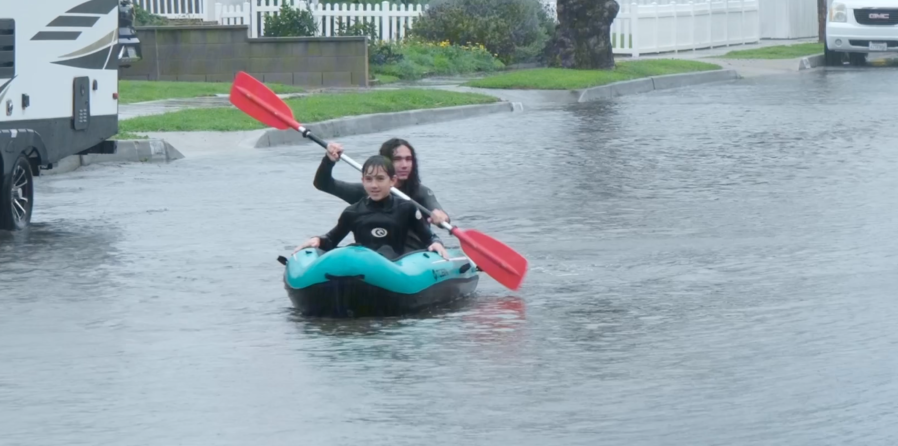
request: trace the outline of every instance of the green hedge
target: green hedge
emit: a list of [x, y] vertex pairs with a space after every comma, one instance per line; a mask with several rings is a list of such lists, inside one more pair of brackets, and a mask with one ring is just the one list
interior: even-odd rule
[[429, 42], [418, 39], [407, 39], [399, 43], [381, 42], [373, 45], [369, 52], [369, 64], [374, 73], [391, 75], [406, 80], [418, 79], [431, 75], [457, 75], [482, 72], [491, 72], [503, 69], [505, 65], [486, 49], [484, 45], [452, 45], [445, 41], [438, 43]]
[[435, 0], [430, 3], [428, 9], [415, 22], [409, 33], [425, 40], [439, 42], [446, 41], [454, 45], [463, 45], [472, 42], [483, 44], [490, 53], [494, 54], [505, 64], [540, 61], [545, 47], [554, 31], [555, 21], [547, 8], [538, 0]]

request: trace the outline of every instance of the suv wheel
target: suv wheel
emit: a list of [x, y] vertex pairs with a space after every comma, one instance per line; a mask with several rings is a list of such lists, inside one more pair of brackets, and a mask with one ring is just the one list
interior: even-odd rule
[[841, 66], [843, 63], [843, 54], [829, 49], [825, 43], [824, 54], [824, 66]]

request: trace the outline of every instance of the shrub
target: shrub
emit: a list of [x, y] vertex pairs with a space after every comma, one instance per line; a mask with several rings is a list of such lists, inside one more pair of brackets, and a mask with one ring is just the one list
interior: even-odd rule
[[537, 10], [537, 18], [541, 31], [536, 39], [528, 45], [520, 46], [516, 47], [513, 61], [516, 63], [539, 62], [545, 62], [545, 50], [555, 33], [556, 26], [554, 9], [544, 5]]
[[376, 66], [381, 66], [399, 63], [403, 58], [400, 46], [378, 41], [370, 44], [368, 53], [369, 57], [369, 65]]
[[342, 18], [338, 18], [335, 21], [337, 36], [366, 36], [368, 39], [368, 53], [369, 65], [383, 65], [393, 63], [397, 63], [402, 59], [402, 55], [392, 51], [392, 46], [388, 45], [380, 45], [381, 41], [377, 27], [373, 22], [358, 22], [348, 25], [343, 22]]
[[374, 43], [380, 40], [379, 34], [376, 26], [373, 22], [359, 21], [350, 25], [343, 22], [342, 17], [336, 19], [337, 28], [336, 31], [336, 36], [367, 36], [369, 40], [369, 44]]
[[375, 52], [369, 52], [369, 60], [374, 53], [377, 62], [386, 61], [382, 63], [371, 62], [372, 70], [378, 73], [391, 75], [404, 79], [417, 79], [429, 75], [454, 75], [478, 72], [492, 72], [503, 68], [504, 64], [496, 58], [482, 45], [451, 45], [447, 40], [440, 43], [427, 42], [416, 39], [408, 39], [400, 43], [378, 42], [375, 46]]
[[265, 37], [284, 37], [293, 36], [297, 37], [312, 36], [316, 35], [318, 29], [318, 25], [312, 14], [310, 7], [308, 5], [305, 10], [289, 6], [284, 2], [281, 6], [277, 15], [269, 15], [265, 17]]
[[447, 41], [455, 45], [467, 44], [471, 42], [480, 42], [504, 63], [532, 62], [537, 59], [554, 31], [554, 15], [538, 0], [434, 0], [426, 11], [414, 22], [414, 26], [410, 30], [410, 35], [433, 41]]
[[144, 9], [134, 2], [133, 7], [134, 14], [133, 21], [133, 26], [163, 26], [168, 24], [168, 20], [162, 16], [155, 15]]

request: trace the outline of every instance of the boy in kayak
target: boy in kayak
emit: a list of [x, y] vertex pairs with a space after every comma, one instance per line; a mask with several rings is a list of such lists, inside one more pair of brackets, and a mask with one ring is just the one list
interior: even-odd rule
[[409, 235], [414, 234], [428, 245], [427, 250], [436, 252], [446, 259], [450, 258], [439, 237], [432, 232], [416, 206], [408, 201], [393, 197], [390, 189], [397, 183], [396, 169], [386, 157], [376, 155], [369, 158], [362, 167], [362, 184], [366, 196], [346, 208], [341, 215], [336, 226], [325, 235], [311, 238], [296, 249], [294, 253], [309, 247], [321, 249], [325, 251], [335, 248], [351, 231], [357, 244], [379, 252], [391, 259], [403, 252]]
[[[383, 143], [380, 149], [380, 155], [392, 161], [397, 177], [396, 187], [424, 207], [432, 212], [433, 216], [427, 220], [435, 225], [450, 221], [449, 217], [443, 210], [432, 191], [421, 183], [417, 163], [415, 150], [406, 140], [394, 138]], [[362, 184], [346, 182], [334, 179], [332, 175], [333, 168], [343, 152], [342, 146], [337, 143], [329, 143], [327, 147], [327, 154], [323, 158], [316, 173], [313, 183], [316, 189], [336, 196], [351, 204], [355, 203], [365, 197], [366, 193]], [[426, 245], [413, 234], [410, 234], [409, 241], [406, 247], [409, 251], [423, 249]]]

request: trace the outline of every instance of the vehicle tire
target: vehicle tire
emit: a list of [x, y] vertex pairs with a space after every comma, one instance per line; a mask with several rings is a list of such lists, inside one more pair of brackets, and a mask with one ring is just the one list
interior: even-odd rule
[[30, 162], [25, 155], [21, 154], [13, 164], [11, 174], [2, 179], [0, 190], [0, 230], [22, 230], [30, 223], [32, 214], [34, 190], [33, 174]]
[[824, 66], [842, 66], [842, 54], [831, 50], [825, 44], [824, 53]]
[[852, 66], [865, 66], [867, 59], [867, 54], [863, 53], [850, 53], [849, 56], [849, 61]]

